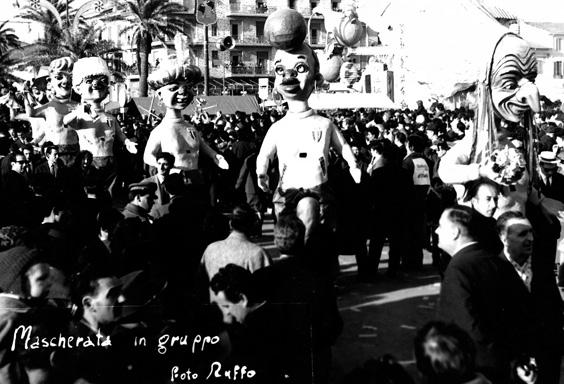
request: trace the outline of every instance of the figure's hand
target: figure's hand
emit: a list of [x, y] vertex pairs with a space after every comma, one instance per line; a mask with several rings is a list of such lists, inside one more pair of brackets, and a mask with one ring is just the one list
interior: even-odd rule
[[229, 164], [221, 154], [216, 154], [215, 157], [215, 161], [217, 166], [222, 169], [227, 170], [229, 169]]
[[484, 163], [480, 164], [479, 171], [479, 176], [482, 177], [487, 178], [493, 181], [495, 181], [499, 178], [499, 174], [493, 170], [493, 162], [489, 159], [487, 159]]
[[133, 140], [126, 139], [125, 142], [126, 149], [132, 154], [137, 154], [138, 151], [137, 148], [138, 143], [131, 141]]
[[538, 375], [537, 374], [537, 368], [535, 360], [532, 357], [529, 362], [530, 363], [523, 364], [516, 367], [517, 376], [525, 383], [530, 384], [534, 384], [537, 380]]
[[350, 168], [350, 170], [349, 170], [352, 177], [355, 182], [355, 183], [359, 184], [361, 181], [362, 172], [361, 171], [359, 168], [355, 167], [356, 168]]
[[269, 183], [269, 177], [265, 174], [260, 174], [262, 175], [258, 175], [258, 184], [261, 190], [265, 192], [270, 192]]

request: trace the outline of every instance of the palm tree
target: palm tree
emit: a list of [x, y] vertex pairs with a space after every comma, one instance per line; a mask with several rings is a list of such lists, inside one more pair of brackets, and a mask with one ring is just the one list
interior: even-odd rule
[[136, 45], [137, 65], [140, 79], [139, 82], [139, 91], [141, 96], [147, 96], [148, 89], [147, 84], [149, 65], [148, 59], [152, 49], [152, 44], [154, 40], [160, 41], [165, 45], [164, 40], [173, 38], [178, 33], [185, 33], [192, 30], [192, 26], [188, 19], [189, 11], [182, 5], [165, 0], [126, 0], [119, 3], [117, 14], [106, 16], [102, 18], [108, 22], [125, 20], [130, 23], [121, 31], [121, 35], [131, 34], [132, 40]]
[[6, 83], [10, 84], [14, 82], [20, 82], [23, 80], [13, 75], [12, 74], [12, 70], [19, 60], [18, 53], [16, 49], [12, 49], [8, 51], [0, 53], [0, 77], [1, 81], [5, 81]]
[[17, 35], [15, 34], [13, 29], [5, 26], [9, 21], [5, 21], [0, 24], [0, 53], [6, 53], [9, 49], [14, 48], [18, 48], [22, 45]]
[[[62, 26], [58, 23], [55, 16], [51, 12], [47, 12], [29, 7], [25, 7], [19, 17], [33, 22], [38, 23], [44, 27], [44, 36], [34, 43], [28, 45], [21, 48], [23, 54], [23, 58], [18, 67], [26, 67], [31, 66], [37, 69], [44, 65], [48, 65], [54, 59], [59, 57], [68, 56], [75, 60], [79, 58], [91, 56], [99, 56], [114, 49], [113, 44], [106, 40], [100, 40], [100, 36], [102, 27], [90, 26], [83, 22], [75, 29], [66, 23]], [[66, 14], [66, 0], [49, 0], [55, 7], [60, 16]], [[69, 10], [70, 15], [69, 24], [72, 23], [76, 11]]]

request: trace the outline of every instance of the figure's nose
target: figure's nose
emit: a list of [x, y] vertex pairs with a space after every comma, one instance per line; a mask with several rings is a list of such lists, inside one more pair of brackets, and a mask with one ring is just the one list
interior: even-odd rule
[[292, 77], [297, 77], [297, 72], [296, 70], [292, 68], [289, 68], [285, 70], [284, 75], [285, 78]]
[[520, 102], [526, 103], [530, 107], [533, 112], [540, 112], [540, 98], [539, 91], [536, 85], [529, 80], [523, 77], [519, 83], [520, 87], [515, 96]]

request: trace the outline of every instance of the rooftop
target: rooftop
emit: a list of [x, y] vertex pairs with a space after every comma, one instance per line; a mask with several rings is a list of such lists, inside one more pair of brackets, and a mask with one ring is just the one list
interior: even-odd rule
[[482, 9], [492, 17], [496, 19], [513, 20], [517, 20], [518, 17], [505, 9], [497, 6], [493, 4], [487, 0], [477, 0], [477, 2], [482, 8]]
[[552, 34], [564, 34], [564, 23], [548, 22], [528, 22], [526, 23], [536, 27], [547, 31], [551, 33]]

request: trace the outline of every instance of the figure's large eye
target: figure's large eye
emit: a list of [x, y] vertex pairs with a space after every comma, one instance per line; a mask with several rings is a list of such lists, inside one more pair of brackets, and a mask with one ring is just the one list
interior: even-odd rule
[[298, 63], [295, 67], [296, 71], [299, 73], [304, 73], [309, 71], [309, 66], [307, 64], [303, 63]]
[[502, 89], [507, 90], [513, 90], [517, 88], [517, 84], [515, 82], [511, 81], [507, 82], [504, 82], [502, 85]]
[[281, 65], [279, 65], [275, 67], [275, 73], [278, 75], [284, 75], [285, 69], [285, 67]]

